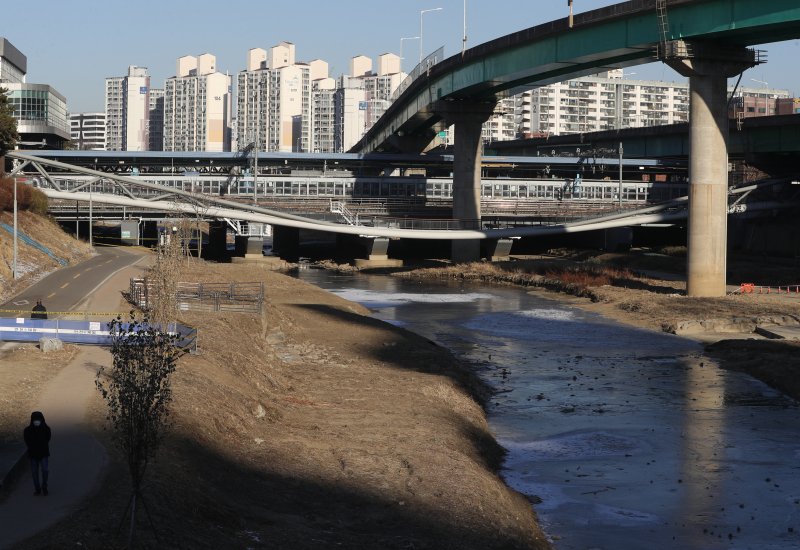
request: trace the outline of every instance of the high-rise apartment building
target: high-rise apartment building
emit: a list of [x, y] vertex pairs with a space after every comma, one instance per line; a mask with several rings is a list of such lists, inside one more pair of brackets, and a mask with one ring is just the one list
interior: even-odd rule
[[252, 144], [262, 151], [302, 152], [312, 150], [315, 132], [313, 127], [315, 99], [314, 90], [320, 87], [314, 83], [328, 78], [328, 64], [320, 59], [306, 63], [297, 63], [295, 57], [295, 46], [287, 42], [282, 42], [267, 51], [260, 48], [251, 49], [248, 53], [247, 68], [239, 73], [237, 79], [237, 133], [240, 150]]
[[270, 78], [269, 68], [266, 49], [254, 48], [248, 51], [247, 68], [237, 74], [237, 105], [236, 126], [237, 148], [244, 149], [251, 144], [260, 151], [266, 151], [268, 146], [268, 138], [269, 124], [267, 119]]
[[152, 88], [149, 95], [149, 151], [159, 151], [163, 150], [163, 136], [164, 114], [164, 90]]
[[150, 77], [146, 67], [129, 66], [127, 75], [120, 77], [110, 77], [105, 79], [105, 101], [107, 150], [145, 151], [150, 149], [149, 124], [150, 102]]
[[339, 84], [335, 93], [334, 148], [336, 152], [346, 152], [360, 140], [369, 127], [367, 123], [367, 110], [366, 91], [362, 80], [344, 75], [339, 80]]
[[207, 53], [199, 56], [185, 56], [178, 59], [176, 75], [167, 79], [164, 94], [164, 151], [202, 151], [221, 152], [230, 150], [231, 92], [231, 77], [216, 70], [216, 57]]
[[400, 59], [396, 54], [385, 53], [378, 57], [378, 73], [372, 71], [372, 60], [366, 56], [360, 55], [352, 58], [350, 64], [350, 74], [342, 76], [339, 80], [335, 108], [336, 128], [335, 147], [337, 152], [347, 152], [383, 114], [392, 102], [392, 95], [406, 76], [400, 69]]
[[93, 113], [75, 113], [70, 115], [70, 138], [74, 147], [78, 150], [105, 150], [106, 138], [106, 118], [105, 113], [99, 112]]
[[[516, 115], [519, 133], [523, 136], [572, 134], [634, 127], [653, 126], [685, 122], [689, 120], [689, 83], [674, 83], [624, 79], [622, 70], [617, 69], [602, 75], [578, 78], [534, 89], [516, 96]], [[744, 114], [743, 118], [775, 113], [775, 99], [789, 96], [788, 91], [739, 88], [732, 104], [732, 109], [739, 108]]]
[[311, 129], [312, 142], [310, 152], [319, 153], [331, 153], [336, 152], [335, 144], [336, 128], [336, 81], [330, 78], [312, 80], [312, 93], [313, 99]]

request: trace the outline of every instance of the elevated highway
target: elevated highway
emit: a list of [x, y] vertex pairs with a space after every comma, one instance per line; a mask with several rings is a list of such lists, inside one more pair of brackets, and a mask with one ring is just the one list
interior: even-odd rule
[[[523, 89], [598, 72], [607, 67], [626, 67], [661, 59], [690, 81], [690, 154], [689, 227], [687, 262], [687, 293], [691, 296], [724, 296], [727, 253], [728, 150], [727, 79], [765, 61], [763, 54], [747, 46], [800, 38], [800, 4], [793, 0], [632, 0], [576, 16], [534, 27], [493, 40], [429, 68], [409, 85], [352, 151], [425, 150], [435, 130], [444, 125], [454, 126], [454, 218], [480, 219], [479, 169], [482, 152], [481, 126], [491, 116], [498, 99]], [[452, 257], [457, 260], [472, 260], [478, 256], [478, 242], [453, 245]]]
[[497, 99], [538, 86], [596, 73], [609, 68], [627, 67], [658, 61], [657, 52], [660, 43], [678, 40], [712, 43], [718, 48], [733, 49], [800, 38], [800, 5], [794, 0], [668, 0], [666, 4], [668, 23], [665, 37], [661, 33], [655, 0], [634, 0], [575, 15], [572, 29], [567, 18], [531, 27], [484, 43], [432, 66], [411, 84], [361, 140], [352, 148], [352, 152], [423, 150], [433, 136], [433, 131], [450, 122], [448, 104], [484, 104], [492, 107]]

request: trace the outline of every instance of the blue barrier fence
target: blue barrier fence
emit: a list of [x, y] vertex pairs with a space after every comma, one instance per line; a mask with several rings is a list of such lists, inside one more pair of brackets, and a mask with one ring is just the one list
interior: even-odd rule
[[[111, 345], [111, 337], [109, 333], [109, 322], [100, 322], [65, 320], [58, 319], [44, 320], [16, 317], [18, 318], [0, 318], [0, 341], [37, 341], [43, 337], [58, 338], [65, 342], [96, 345]], [[173, 332], [178, 334], [177, 346], [184, 349], [196, 349], [197, 341], [197, 329], [179, 324], [169, 326], [169, 332]]]

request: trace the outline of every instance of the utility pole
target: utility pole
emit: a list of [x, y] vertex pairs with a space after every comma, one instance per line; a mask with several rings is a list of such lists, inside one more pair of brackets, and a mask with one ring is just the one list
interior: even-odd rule
[[463, 27], [462, 50], [462, 60], [465, 54], [467, 40], [466, 13], [467, 9], [466, 0], [463, 0]]
[[15, 281], [18, 277], [18, 266], [17, 255], [18, 251], [17, 238], [18, 231], [17, 227], [18, 221], [17, 192], [17, 179], [14, 175], [13, 182], [14, 189], [13, 202], [13, 272], [12, 277]]
[[621, 141], [619, 144], [619, 179], [618, 200], [619, 208], [622, 209], [622, 202], [623, 180], [623, 144]]
[[254, 154], [253, 195], [253, 205], [257, 204], [258, 162], [259, 137], [260, 131], [261, 107], [262, 100], [261, 93], [261, 76], [260, 74], [257, 86], [256, 117], [256, 129]]

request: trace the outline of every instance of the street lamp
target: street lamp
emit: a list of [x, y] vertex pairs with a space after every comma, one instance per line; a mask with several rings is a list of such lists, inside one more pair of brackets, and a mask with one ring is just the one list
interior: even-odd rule
[[573, 26], [574, 19], [573, 18], [573, 0], [568, 0], [569, 14], [569, 19], [568, 23], [570, 28], [574, 27]]
[[404, 59], [403, 52], [403, 42], [407, 40], [418, 40], [420, 39], [419, 35], [414, 37], [408, 37], [400, 38], [400, 53], [401, 71], [402, 73], [402, 63]]
[[436, 7], [438, 8], [426, 9], [420, 11], [420, 17], [419, 50], [419, 62], [422, 63], [423, 51], [423, 16], [425, 13], [439, 11], [444, 9], [440, 7]]
[[467, 21], [466, 15], [467, 13], [467, 7], [466, 0], [463, 0], [463, 26], [462, 49], [462, 59], [465, 53], [467, 40], [467, 25], [466, 27]]
[[764, 87], [764, 95], [765, 111], [764, 115], [766, 116], [769, 114], [768, 111], [768, 100], [767, 96], [768, 82], [752, 78], [750, 79], [753, 81], [762, 84]]
[[17, 236], [18, 232], [17, 227], [18, 220], [17, 219], [18, 212], [17, 207], [17, 179], [14, 175], [13, 182], [14, 189], [13, 200], [13, 272], [12, 277], [15, 281], [18, 277], [17, 254], [18, 253], [17, 240]]

